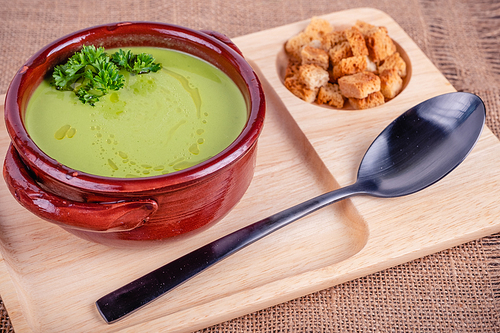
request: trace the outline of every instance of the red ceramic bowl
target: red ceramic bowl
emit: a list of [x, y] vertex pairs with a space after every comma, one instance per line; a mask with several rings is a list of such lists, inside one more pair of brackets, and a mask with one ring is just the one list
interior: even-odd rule
[[[233, 43], [223, 35], [213, 32], [201, 32], [173, 25], [145, 22], [124, 22], [93, 27], [70, 34], [48, 45], [33, 56], [18, 72], [11, 83], [6, 95], [5, 108], [5, 117], [7, 129], [12, 141], [4, 165], [4, 177], [11, 192], [20, 204], [39, 217], [57, 224], [80, 237], [105, 244], [114, 245], [132, 240], [159, 240], [186, 233], [218, 220], [227, 214], [241, 198], [251, 182], [255, 161], [257, 139], [262, 129], [265, 112], [265, 99], [259, 79]], [[193, 167], [166, 175], [144, 178], [123, 179], [98, 176], [81, 172], [70, 168], [49, 157], [34, 144], [23, 125], [23, 118], [28, 101], [34, 90], [55, 65], [63, 62], [84, 45], [91, 45], [108, 47], [151, 46], [169, 48], [185, 52], [206, 60], [226, 73], [238, 86], [247, 102], [248, 120], [242, 132], [232, 144], [216, 156]]]

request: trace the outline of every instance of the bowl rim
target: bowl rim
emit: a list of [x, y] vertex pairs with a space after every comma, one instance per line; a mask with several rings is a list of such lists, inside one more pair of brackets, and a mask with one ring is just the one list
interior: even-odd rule
[[[21, 67], [12, 80], [6, 93], [4, 114], [6, 126], [13, 145], [25, 164], [37, 174], [50, 178], [73, 188], [100, 193], [131, 193], [144, 192], [161, 188], [181, 188], [206, 179], [226, 168], [249, 152], [256, 143], [262, 130], [265, 113], [265, 97], [259, 78], [245, 59], [231, 47], [221, 40], [203, 32], [173, 24], [143, 21], [127, 21], [98, 25], [76, 31], [51, 42], [37, 52]], [[98, 37], [107, 38], [127, 33], [142, 34], [152, 34], [182, 40], [207, 50], [215, 52], [231, 64], [243, 80], [248, 91], [249, 115], [243, 130], [231, 144], [216, 155], [194, 166], [178, 171], [163, 175], [133, 178], [120, 178], [95, 175], [70, 168], [58, 162], [43, 152], [28, 135], [23, 123], [21, 105], [25, 105], [31, 96], [25, 96], [27, 91], [30, 95], [43, 78], [39, 75], [34, 77], [35, 69], [46, 67], [45, 74], [54, 66], [49, 63], [64, 53], [73, 53], [92, 40], [97, 41]], [[33, 84], [32, 80], [39, 81]], [[31, 83], [31, 88], [26, 86]]]

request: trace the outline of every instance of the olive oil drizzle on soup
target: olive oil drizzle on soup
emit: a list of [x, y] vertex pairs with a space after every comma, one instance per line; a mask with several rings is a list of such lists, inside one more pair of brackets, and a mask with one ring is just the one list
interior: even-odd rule
[[[156, 73], [134, 75], [122, 70], [126, 85], [118, 91], [112, 91], [100, 98], [94, 107], [81, 103], [72, 91], [57, 91], [47, 82], [42, 82], [29, 101], [24, 120], [28, 133], [41, 150], [59, 162], [73, 169], [96, 175], [112, 177], [145, 177], [166, 174], [195, 165], [219, 153], [232, 143], [241, 132], [247, 120], [247, 107], [242, 94], [235, 84], [225, 73], [199, 58], [173, 50], [145, 47], [131, 47], [132, 53], [151, 53], [163, 68]], [[117, 50], [109, 49], [107, 53], [111, 54]]]

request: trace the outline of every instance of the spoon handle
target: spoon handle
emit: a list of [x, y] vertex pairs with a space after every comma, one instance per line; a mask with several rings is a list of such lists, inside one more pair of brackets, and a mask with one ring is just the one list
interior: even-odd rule
[[106, 295], [96, 301], [96, 305], [102, 317], [109, 323], [116, 321], [147, 304], [223, 259], [256, 241], [294, 221], [303, 217], [325, 206], [358, 193], [357, 186], [354, 184], [337, 190], [323, 194], [240, 229], [220, 238], [161, 267]]

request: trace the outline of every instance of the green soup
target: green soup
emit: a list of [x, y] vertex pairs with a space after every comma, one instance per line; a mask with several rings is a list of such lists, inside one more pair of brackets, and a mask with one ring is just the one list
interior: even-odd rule
[[[35, 91], [28, 104], [24, 121], [28, 133], [41, 150], [59, 162], [73, 169], [96, 175], [115, 177], [145, 177], [169, 173], [195, 165], [219, 153], [232, 143], [241, 132], [247, 120], [247, 109], [244, 97], [234, 82], [223, 72], [207, 62], [187, 54], [167, 49], [135, 47], [130, 49], [135, 53], [151, 53], [163, 67], [158, 73], [133, 75], [125, 71], [121, 72], [125, 77], [125, 87], [101, 97], [94, 107], [81, 103], [73, 92], [56, 90], [47, 82], [43, 82]], [[116, 50], [106, 50], [111, 54]]]

